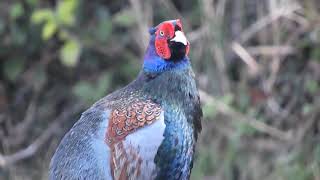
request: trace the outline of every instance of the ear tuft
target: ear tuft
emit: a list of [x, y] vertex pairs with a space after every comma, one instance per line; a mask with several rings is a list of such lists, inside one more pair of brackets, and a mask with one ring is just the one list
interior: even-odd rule
[[156, 30], [156, 28], [155, 27], [151, 27], [150, 29], [149, 27], [149, 31], [150, 35], [151, 35], [155, 34]]

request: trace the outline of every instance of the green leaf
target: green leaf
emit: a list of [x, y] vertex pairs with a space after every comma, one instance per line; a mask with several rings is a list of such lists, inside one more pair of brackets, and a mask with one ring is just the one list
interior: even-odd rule
[[302, 111], [303, 115], [305, 115], [311, 112], [312, 108], [312, 105], [308, 104], [310, 103], [305, 103], [302, 107]]
[[319, 163], [320, 166], [320, 144], [317, 144], [314, 150], [313, 156], [314, 154], [314, 160], [318, 163]]
[[311, 50], [311, 56], [312, 60], [319, 61], [320, 57], [320, 52], [319, 47], [316, 46], [312, 48], [314, 49]]
[[80, 55], [81, 49], [81, 47], [78, 41], [73, 39], [68, 39], [70, 40], [67, 40], [60, 50], [60, 59], [62, 63], [66, 66], [70, 67], [74, 67], [77, 63]]
[[12, 42], [15, 45], [19, 45], [17, 46], [25, 45], [25, 44], [27, 40], [27, 34], [26, 34], [27, 32], [22, 29], [24, 28], [21, 28], [18, 24], [15, 23], [11, 24], [10, 28], [10, 34]]
[[95, 90], [94, 86], [90, 83], [86, 81], [80, 81], [74, 86], [72, 90], [74, 95], [75, 95], [84, 101], [89, 104], [90, 103], [94, 102], [95, 98]]
[[204, 176], [217, 171], [217, 168], [219, 168], [221, 164], [221, 160], [220, 162], [217, 155], [216, 148], [215, 149], [214, 145], [208, 144], [210, 145], [206, 144], [205, 145], [199, 146], [199, 152], [196, 159], [195, 160], [195, 164], [191, 175], [191, 179], [197, 180], [198, 179], [204, 179]]
[[15, 81], [20, 73], [22, 72], [25, 63], [26, 62], [20, 59], [14, 59], [12, 60], [5, 61], [3, 68], [4, 68], [3, 70], [6, 77], [11, 81]]
[[122, 54], [123, 57], [121, 57], [125, 60], [125, 64], [124, 65], [119, 68], [121, 69], [119, 69], [126, 78], [132, 78], [132, 74], [137, 74], [139, 72], [140, 68], [140, 64], [136, 62], [139, 62], [139, 57], [138, 57], [132, 53], [128, 51], [124, 51]]
[[234, 99], [233, 95], [231, 94], [226, 94], [228, 95], [224, 95], [221, 99], [225, 104], [230, 105], [231, 105]]
[[73, 88], [73, 94], [75, 95], [85, 102], [89, 104], [91, 104], [99, 99], [105, 95], [106, 91], [110, 85], [111, 84], [111, 80], [109, 72], [106, 72], [101, 74], [98, 80], [98, 82], [94, 83], [92, 83], [88, 81], [81, 81], [76, 84]]
[[312, 80], [308, 80], [306, 84], [306, 88], [311, 94], [315, 94], [320, 88], [317, 82], [318, 81]]
[[10, 17], [14, 19], [18, 18], [24, 14], [24, 9], [21, 3], [15, 3], [11, 6], [10, 13]]
[[48, 21], [44, 26], [42, 30], [42, 37], [44, 40], [48, 40], [49, 39], [56, 33], [57, 29], [58, 28], [56, 23], [53, 21]]
[[63, 1], [59, 1], [56, 13], [57, 13], [57, 17], [60, 23], [64, 25], [73, 25], [75, 22], [75, 11], [79, 3], [78, 0], [61, 0]]
[[26, 1], [29, 5], [34, 6], [38, 3], [38, 0], [28, 0]]
[[0, 18], [0, 35], [3, 31], [4, 33], [5, 27], [6, 25], [4, 21]]
[[25, 44], [27, 40], [27, 34], [26, 34], [27, 32], [17, 24], [16, 23], [12, 23], [14, 24], [11, 24], [10, 29], [11, 27], [10, 33], [11, 39], [12, 37], [12, 42], [16, 45], [25, 45]]
[[120, 26], [129, 27], [133, 25], [136, 21], [135, 22], [135, 17], [133, 11], [130, 9], [125, 9], [115, 14], [113, 18], [113, 22]]
[[112, 23], [110, 19], [109, 15], [106, 9], [101, 8], [101, 9], [98, 10], [98, 16], [99, 22], [98, 26], [96, 30], [96, 32], [100, 41], [103, 42], [107, 41], [111, 34], [112, 30]]
[[243, 135], [252, 135], [257, 132], [257, 130], [251, 126], [247, 124], [243, 123], [238, 123], [237, 130], [239, 131], [237, 132], [239, 136]]
[[41, 9], [43, 10], [38, 10], [33, 13], [31, 17], [31, 21], [36, 24], [39, 24], [46, 21], [51, 21], [49, 20], [53, 21], [54, 20], [54, 16], [53, 12], [49, 9]]
[[203, 109], [203, 115], [205, 119], [212, 119], [217, 115], [217, 111], [216, 106], [214, 103], [215, 102], [210, 101], [204, 105], [202, 109]]
[[312, 179], [312, 169], [304, 165], [300, 162], [294, 162], [290, 164], [285, 164], [287, 165], [283, 167], [283, 171], [282, 173], [283, 179], [298, 180], [305, 180]]
[[239, 106], [239, 110], [243, 112], [245, 112], [248, 108], [250, 105], [250, 98], [247, 92], [249, 92], [245, 89], [247, 88], [240, 88], [239, 91], [240, 94], [237, 97], [238, 104]]
[[58, 36], [60, 40], [66, 40], [70, 38], [70, 35], [68, 31], [59, 31]]
[[47, 80], [47, 75], [44, 68], [40, 67], [36, 67], [34, 71], [33, 70], [34, 76], [33, 81], [35, 82], [32, 82], [33, 86], [38, 88], [42, 86], [40, 85], [43, 85]]
[[95, 90], [97, 97], [98, 100], [100, 98], [103, 97], [106, 92], [106, 91], [111, 84], [111, 77], [109, 73], [107, 72], [105, 72], [100, 75], [96, 89], [96, 92]]

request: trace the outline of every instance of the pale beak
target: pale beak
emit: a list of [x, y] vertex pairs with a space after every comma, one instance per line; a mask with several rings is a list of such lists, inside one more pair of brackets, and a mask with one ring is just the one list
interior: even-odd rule
[[186, 37], [182, 31], [175, 31], [175, 37], [169, 41], [179, 42], [185, 45], [187, 45], [187, 41]]

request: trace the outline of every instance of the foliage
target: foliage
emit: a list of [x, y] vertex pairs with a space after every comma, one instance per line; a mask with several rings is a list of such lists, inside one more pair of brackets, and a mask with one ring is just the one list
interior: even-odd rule
[[[0, 179], [47, 179], [47, 171], [50, 159], [57, 145], [67, 130], [71, 128], [82, 112], [97, 100], [131, 81], [138, 74], [147, 38], [147, 27], [155, 25], [163, 20], [181, 18], [188, 38], [191, 44], [190, 55], [197, 79], [199, 89], [208, 95], [202, 97], [204, 115], [203, 130], [197, 145], [197, 152], [191, 179], [232, 179], [236, 180], [257, 179], [306, 179], [320, 179], [320, 143], [319, 139], [320, 125], [320, 44], [319, 3], [315, 0], [272, 0], [268, 1], [248, 0], [150, 1], [113, 1], [53, 0], [49, 1], [27, 0], [25, 1], [0, 1], [0, 170]], [[10, 155], [25, 148], [47, 132], [52, 133], [33, 154], [4, 167], [1, 155]], [[47, 131], [56, 122], [60, 125], [53, 130]]]

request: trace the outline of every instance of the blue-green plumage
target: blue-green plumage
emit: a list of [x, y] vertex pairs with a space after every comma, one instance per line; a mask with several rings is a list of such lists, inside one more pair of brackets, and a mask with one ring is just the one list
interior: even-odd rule
[[[155, 101], [159, 103], [163, 107], [165, 112], [164, 116], [166, 127], [164, 134], [164, 139], [159, 149], [155, 158], [155, 163], [160, 168], [156, 179], [188, 179], [192, 166], [195, 148], [194, 148], [198, 134], [201, 129], [200, 119], [202, 115], [202, 110], [201, 112], [199, 97], [193, 77], [193, 73], [190, 66], [187, 66], [183, 69], [174, 69], [157, 75], [153, 74], [152, 78], [153, 78], [143, 90], [147, 94], [151, 93]], [[150, 74], [146, 73], [147, 78]]]
[[[196, 142], [201, 128], [201, 120], [202, 114], [199, 97], [190, 61], [187, 55], [190, 46], [183, 33], [180, 20], [165, 21], [150, 31], [151, 39], [145, 56], [142, 70], [136, 79], [125, 87], [107, 96], [96, 103], [83, 114], [81, 118], [63, 139], [51, 161], [49, 178], [54, 179], [166, 179], [170, 180], [179, 179], [189, 179], [193, 163]], [[141, 104], [146, 104], [143, 108], [139, 109]], [[155, 111], [149, 111], [153, 108], [159, 108]]]
[[143, 90], [147, 93], [151, 93], [154, 97], [155, 101], [161, 104], [165, 112], [164, 116], [166, 127], [164, 134], [164, 139], [159, 149], [155, 158], [155, 162], [159, 169], [157, 176], [157, 179], [188, 179], [192, 168], [196, 141], [201, 128], [201, 124], [200, 120], [202, 116], [199, 97], [194, 78], [194, 74], [191, 68], [190, 62], [187, 56], [181, 59], [169, 61], [162, 59], [155, 53], [154, 41], [155, 37], [154, 31], [151, 31], [151, 38], [148, 49], [145, 56], [143, 73], [148, 77], [152, 77], [153, 81], [147, 82], [149, 83]]

